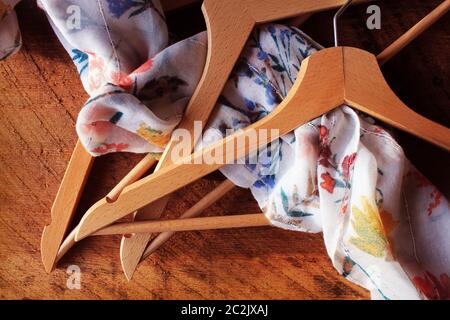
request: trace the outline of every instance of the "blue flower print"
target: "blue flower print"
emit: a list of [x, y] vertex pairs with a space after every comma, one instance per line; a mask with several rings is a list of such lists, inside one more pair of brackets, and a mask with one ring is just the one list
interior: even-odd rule
[[271, 189], [275, 187], [275, 175], [268, 175], [262, 177], [254, 183], [254, 187], [259, 188], [267, 187], [271, 188]]
[[134, 0], [107, 0], [107, 2], [109, 10], [115, 18], [119, 18], [127, 11], [131, 8], [135, 6], [136, 4]]
[[276, 30], [274, 26], [273, 25], [269, 25], [268, 28], [268, 29], [271, 34], [275, 34], [276, 32]]
[[128, 18], [131, 18], [144, 12], [149, 9], [153, 9], [161, 18], [161, 19], [165, 20], [164, 16], [155, 6], [151, 0], [107, 0], [108, 7], [113, 16], [118, 19], [126, 12], [132, 8], [135, 8], [135, 10], [129, 14]]
[[267, 83], [266, 86], [265, 90], [266, 100], [268, 104], [273, 105], [274, 105], [279, 103], [278, 98], [276, 91], [270, 83]]
[[258, 59], [262, 61], [266, 60], [268, 59], [268, 55], [265, 51], [261, 50], [260, 50], [257, 55]]
[[256, 106], [255, 102], [246, 98], [244, 98], [245, 105], [248, 109], [252, 111], [255, 110]]
[[290, 31], [291, 30], [285, 29], [283, 30], [281, 30], [280, 35], [281, 41], [284, 43], [285, 40], [288, 35], [289, 35]]
[[73, 61], [76, 65], [79, 71], [80, 76], [85, 70], [88, 66], [88, 55], [82, 51], [78, 49], [72, 49], [71, 51], [73, 55], [72, 58]]

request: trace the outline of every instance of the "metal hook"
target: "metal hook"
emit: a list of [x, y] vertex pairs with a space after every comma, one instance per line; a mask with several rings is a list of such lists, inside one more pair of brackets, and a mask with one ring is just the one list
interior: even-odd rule
[[334, 16], [333, 21], [334, 37], [335, 47], [338, 47], [338, 28], [337, 24], [338, 20], [340, 17], [352, 3], [353, 0], [348, 0], [346, 4], [342, 6]]

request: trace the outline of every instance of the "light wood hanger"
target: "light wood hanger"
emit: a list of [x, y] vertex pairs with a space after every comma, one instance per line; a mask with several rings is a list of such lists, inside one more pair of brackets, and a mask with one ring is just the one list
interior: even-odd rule
[[196, 217], [183, 219], [148, 221], [142, 221], [130, 223], [117, 223], [99, 230], [91, 235], [93, 236], [99, 236], [121, 234], [136, 234], [149, 233], [172, 232], [189, 231], [210, 230], [236, 228], [249, 227], [253, 227], [272, 226], [263, 213], [257, 213], [255, 214], [236, 214], [224, 216], [202, 217]]
[[[422, 23], [422, 26], [426, 25], [428, 23]], [[423, 22], [426, 22], [426, 20], [425, 18]], [[399, 44], [400, 43], [395, 43], [395, 45]], [[405, 41], [403, 41], [403, 44], [405, 44]], [[392, 46], [395, 47], [397, 46]], [[442, 13], [442, 10], [441, 11]]]
[[[51, 222], [44, 230], [41, 241], [41, 256], [46, 271], [51, 272], [54, 268], [60, 254], [68, 249], [58, 250], [71, 221], [92, 163], [92, 159], [78, 142], [73, 154], [59, 191], [54, 202], [59, 204], [53, 207], [51, 214]], [[286, 0], [281, 8], [275, 8], [277, 1], [265, 0], [246, 0], [246, 5], [255, 15], [251, 18], [247, 17], [245, 20], [247, 24], [243, 30], [234, 30], [242, 32], [246, 30], [251, 31], [250, 24], [285, 18], [305, 13], [311, 13], [338, 7], [343, 4], [346, 0]], [[219, 81], [205, 77], [205, 72], [202, 79], [203, 91], [198, 87], [194, 95], [202, 96], [201, 92], [208, 92], [208, 99], [193, 98], [187, 109], [187, 113], [197, 105], [204, 109], [203, 114], [193, 117], [185, 117], [181, 124], [182, 128], [192, 126], [192, 119], [196, 120], [205, 118], [205, 122], [221, 90]], [[154, 158], [146, 156], [133, 171], [134, 173], [126, 176], [120, 185], [113, 189], [107, 197], [107, 201], [113, 201], [119, 196], [122, 187], [136, 180], [154, 164]], [[211, 44], [213, 39], [217, 39], [223, 31], [227, 29], [227, 21], [221, 18], [221, 23], [213, 25], [218, 27], [213, 32], [209, 31], [209, 43]], [[214, 65], [212, 60], [208, 58], [207, 67], [211, 64], [211, 69], [217, 68], [227, 74], [227, 67], [231, 72], [234, 62], [227, 65]], [[223, 4], [218, 4], [211, 0], [206, 0], [205, 4], [211, 6], [206, 11], [214, 12], [216, 16]], [[228, 4], [242, 13], [242, 1], [236, 0], [228, 0]], [[208, 47], [213, 47], [217, 49], [223, 49], [223, 43], [215, 42]], [[79, 183], [78, 178], [67, 172], [81, 173], [83, 183]], [[262, 6], [274, 10], [265, 13], [257, 6]], [[241, 43], [242, 48], [246, 39], [242, 36], [242, 41], [234, 40]], [[356, 0], [356, 2], [366, 2], [371, 0]], [[71, 245], [71, 241], [66, 241], [66, 245]], [[240, 50], [235, 54], [237, 60]], [[169, 144], [169, 149], [173, 148], [173, 144]], [[208, 49], [210, 58], [212, 50]], [[173, 9], [170, 4], [165, 6]], [[154, 213], [146, 215], [151, 217]], [[205, 101], [211, 101], [209, 105]], [[69, 236], [75, 234], [75, 230]], [[225, 76], [222, 87], [226, 80]], [[207, 30], [211, 30], [210, 25]], [[210, 106], [208, 110], [205, 106]]]
[[[91, 207], [81, 220], [76, 237], [77, 241], [112, 223], [130, 213], [222, 167], [223, 163], [197, 165], [193, 163], [201, 163], [205, 155], [213, 154], [220, 155], [225, 159], [236, 159], [237, 154], [248, 154], [313, 119], [344, 104], [351, 106], [399, 129], [417, 136], [446, 149], [450, 151], [450, 130], [421, 116], [410, 109], [392, 92], [382, 75], [374, 55], [362, 50], [348, 47], [336, 47], [317, 52], [303, 61], [298, 78], [288, 95], [278, 107], [271, 114], [245, 129], [230, 136], [171, 165], [148, 177], [142, 179], [126, 187], [116, 202], [112, 203], [101, 200]], [[248, 135], [252, 131], [256, 132], [256, 139], [246, 141], [245, 145], [238, 145], [237, 141]], [[270, 132], [267, 139], [260, 139], [259, 133], [262, 129]], [[219, 16], [223, 17], [233, 14], [222, 7]], [[210, 24], [214, 23], [214, 16], [209, 16]], [[277, 127], [278, 132], [270, 131]], [[449, 0], [444, 4], [447, 8]]]

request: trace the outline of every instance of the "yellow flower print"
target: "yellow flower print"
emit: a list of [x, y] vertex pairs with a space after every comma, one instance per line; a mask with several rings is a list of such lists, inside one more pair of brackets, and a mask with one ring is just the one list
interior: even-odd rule
[[[384, 256], [389, 245], [386, 235], [386, 231], [389, 232], [394, 228], [396, 224], [391, 215], [384, 211], [383, 212], [383, 217], [381, 217], [378, 208], [371, 205], [366, 197], [361, 197], [361, 201], [363, 208], [361, 209], [354, 205], [352, 209], [353, 214], [352, 223], [353, 228], [357, 235], [357, 237], [351, 237], [350, 242], [361, 250], [375, 257], [382, 257]], [[384, 228], [383, 223], [387, 223]]]
[[170, 134], [166, 134], [164, 135], [163, 136], [162, 131], [154, 129], [144, 123], [142, 123], [137, 131], [137, 134], [149, 142], [156, 145], [160, 147], [164, 147], [169, 141], [170, 137]]
[[152, 152], [150, 153], [149, 153], [153, 159], [159, 161], [161, 159], [162, 153], [158, 153]]

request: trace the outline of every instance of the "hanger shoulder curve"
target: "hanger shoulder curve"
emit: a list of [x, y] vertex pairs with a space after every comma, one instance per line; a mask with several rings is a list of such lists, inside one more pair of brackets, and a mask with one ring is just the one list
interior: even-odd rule
[[389, 86], [384, 77], [379, 67], [376, 57], [370, 53], [360, 49], [348, 47], [344, 47], [345, 83], [345, 100], [347, 104], [401, 130], [409, 133], [450, 151], [450, 129], [434, 122], [418, 114], [404, 104], [396, 95]]

